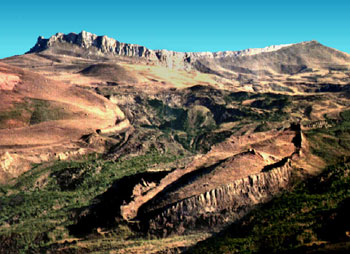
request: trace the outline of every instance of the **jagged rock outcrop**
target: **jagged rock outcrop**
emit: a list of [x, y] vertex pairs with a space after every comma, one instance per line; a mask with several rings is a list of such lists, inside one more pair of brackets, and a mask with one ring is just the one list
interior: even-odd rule
[[80, 212], [77, 224], [69, 227], [70, 231], [75, 234], [85, 234], [91, 232], [96, 228], [101, 227], [108, 227], [115, 226], [116, 223], [123, 221], [121, 214], [121, 208], [123, 204], [128, 203], [133, 200], [136, 196], [145, 195], [157, 186], [160, 180], [164, 178], [168, 173], [167, 171], [162, 171], [158, 172], [147, 172], [125, 177], [116, 181], [108, 190], [97, 198], [98, 202]]
[[[213, 147], [211, 151], [204, 155], [196, 156], [186, 167], [177, 169], [170, 172], [157, 173], [157, 181], [149, 181], [151, 172], [134, 177], [130, 176], [116, 182], [113, 188], [107, 191], [100, 203], [88, 209], [72, 230], [81, 233], [88, 224], [99, 227], [108, 226], [104, 221], [100, 226], [99, 221], [107, 216], [109, 221], [117, 221], [130, 224], [132, 228], [155, 235], [164, 236], [175, 233], [186, 233], [196, 230], [207, 229], [218, 230], [240, 218], [257, 205], [268, 201], [283, 190], [287, 189], [293, 182], [295, 169], [300, 168], [299, 158], [305, 155], [307, 141], [303, 135], [299, 124], [295, 124], [285, 130], [251, 134], [240, 137], [232, 136], [225, 141]], [[105, 207], [114, 207], [107, 211]]]
[[117, 123], [116, 124], [116, 125], [101, 129], [97, 129], [96, 132], [99, 134], [106, 134], [115, 133], [126, 132], [129, 128], [130, 130], [131, 126], [130, 123], [128, 119], [125, 119]]
[[110, 53], [115, 55], [128, 56], [149, 57], [152, 52], [145, 47], [133, 44], [122, 43], [106, 36], [98, 36], [94, 34], [84, 31], [78, 34], [72, 33], [67, 34], [59, 33], [50, 37], [48, 40], [40, 36], [36, 44], [28, 53], [40, 52], [46, 49], [56, 46], [61, 43], [67, 43], [79, 46], [86, 49], [94, 48], [98, 49], [102, 53]]
[[27, 168], [30, 166], [30, 162], [27, 160], [16, 154], [15, 154], [7, 152], [0, 154], [0, 183], [4, 183], [10, 179], [19, 176], [22, 172], [23, 168]]
[[335, 120], [316, 120], [318, 121], [309, 122], [302, 125], [304, 126], [302, 126], [304, 130], [314, 129], [321, 128], [329, 128], [334, 126], [339, 122]]
[[13, 90], [16, 85], [20, 83], [20, 79], [18, 76], [9, 74], [7, 73], [2, 73], [0, 68], [0, 91], [3, 90]]
[[221, 228], [235, 221], [243, 216], [256, 205], [262, 203], [266, 202], [281, 191], [289, 187], [292, 181], [292, 176], [293, 168], [289, 159], [284, 165], [267, 172], [264, 172], [246, 177], [203, 193], [183, 200], [173, 204], [164, 209], [140, 216], [141, 221], [146, 222], [142, 226], [144, 230], [156, 235], [165, 236], [174, 233], [182, 233], [190, 231], [194, 229], [207, 228], [209, 227], [213, 229], [217, 227]]
[[264, 77], [273, 75], [277, 73], [290, 75], [321, 68], [350, 68], [349, 62], [350, 58], [348, 54], [324, 46], [316, 41], [310, 41], [294, 44], [290, 44], [278, 45], [262, 48], [247, 49], [239, 51], [199, 52], [178, 52], [167, 50], [152, 50], [140, 45], [120, 42], [106, 36], [100, 36], [84, 31], [78, 34], [74, 33], [65, 34], [61, 33], [54, 35], [47, 39], [39, 37], [37, 43], [28, 53], [35, 53], [42, 52], [65, 55], [102, 59], [106, 57], [130, 57], [155, 63], [164, 65], [169, 68], [185, 70], [195, 69], [201, 72], [213, 74], [222, 78], [237, 79], [242, 83], [246, 83], [250, 80], [259, 80]]
[[[175, 233], [186, 233], [203, 228], [220, 229], [242, 217], [256, 205], [266, 202], [282, 191], [287, 189], [294, 182], [293, 173], [298, 167], [295, 163], [307, 148], [307, 142], [301, 130], [300, 124], [292, 124], [289, 130], [284, 131], [283, 135], [274, 133], [272, 138], [264, 138], [258, 134], [248, 136], [244, 139], [235, 139], [225, 142], [212, 149], [211, 154], [215, 154], [223, 150], [238, 150], [251, 142], [249, 151], [235, 155], [214, 166], [214, 169], [198, 172], [196, 176], [191, 171], [192, 176], [185, 181], [180, 179], [170, 185], [151, 200], [141, 206], [138, 210], [138, 218], [142, 230], [156, 235], [163, 236]], [[241, 167], [249, 168], [246, 173]], [[285, 150], [275, 150], [279, 146]], [[272, 155], [280, 157], [277, 161]], [[288, 142], [291, 142], [292, 146], [287, 147]], [[253, 165], [255, 160], [260, 165]], [[217, 180], [220, 174], [221, 183]], [[235, 174], [237, 178], [230, 178]], [[234, 179], [228, 183], [229, 178]], [[284, 154], [290, 154], [284, 158]], [[207, 188], [205, 192], [200, 191]], [[190, 189], [197, 189], [196, 192]]]
[[84, 31], [78, 34], [74, 33], [65, 34], [61, 33], [56, 34], [47, 39], [41, 36], [38, 39], [34, 47], [30, 49], [28, 53], [36, 53], [53, 48], [59, 48], [65, 45], [74, 45], [86, 50], [89, 50], [88, 55], [94, 54], [118, 56], [135, 57], [144, 58], [150, 60], [158, 61], [170, 68], [185, 68], [190, 66], [188, 65], [202, 59], [215, 59], [236, 57], [249, 56], [266, 52], [272, 52], [291, 45], [292, 44], [278, 45], [263, 48], [249, 49], [238, 51], [201, 52], [177, 52], [163, 49], [161, 50], [152, 50], [140, 45], [120, 42], [112, 38], [105, 36], [100, 36]]
[[141, 45], [120, 42], [112, 38], [105, 36], [100, 36], [84, 31], [78, 34], [74, 33], [65, 34], [61, 33], [56, 34], [47, 39], [39, 35], [36, 45], [27, 53], [33, 53], [42, 51], [51, 47], [53, 47], [59, 43], [68, 43], [76, 45], [86, 49], [94, 47], [103, 53], [110, 53], [114, 55], [137, 57], [156, 58], [162, 61], [166, 61], [172, 57], [179, 57], [188, 62], [190, 62], [198, 58], [212, 58], [233, 57], [253, 55], [265, 52], [269, 52], [278, 50], [284, 47], [290, 46], [292, 44], [276, 45], [263, 48], [256, 48], [237, 51], [202, 52], [178, 52], [167, 50], [151, 50]]
[[[263, 48], [255, 48], [236, 51], [202, 52], [177, 52], [163, 49], [159, 50], [154, 50], [140, 45], [128, 43], [124, 43], [106, 36], [100, 36], [84, 31], [78, 34], [74, 33], [65, 34], [61, 33], [54, 35], [47, 39], [39, 37], [37, 43], [28, 53], [38, 53], [51, 57], [55, 55], [65, 55], [105, 61], [110, 60], [116, 60], [116, 57], [121, 57], [124, 61], [141, 62], [148, 64], [159, 64], [172, 69], [191, 71], [189, 70], [196, 70], [203, 73], [212, 74], [221, 79], [235, 80], [241, 84], [248, 84], [253, 85], [253, 91], [260, 91], [263, 89], [261, 81], [268, 79], [277, 74], [287, 76], [322, 69], [327, 70], [335, 70], [339, 69], [346, 70], [350, 69], [350, 55], [325, 46], [316, 41], [309, 41], [293, 44], [276, 45]], [[294, 91], [283, 85], [273, 84], [268, 89], [293, 92]], [[333, 91], [338, 89], [344, 89], [343, 86], [331, 86], [322, 88], [321, 93], [325, 89]]]

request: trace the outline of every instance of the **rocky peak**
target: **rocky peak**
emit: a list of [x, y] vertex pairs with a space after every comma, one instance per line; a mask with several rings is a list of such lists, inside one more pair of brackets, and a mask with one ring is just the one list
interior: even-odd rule
[[[163, 50], [152, 50], [140, 45], [121, 42], [106, 36], [99, 36], [82, 30], [79, 34], [73, 33], [66, 34], [60, 33], [56, 34], [47, 39], [40, 36], [35, 46], [27, 53], [36, 53], [45, 51], [49, 54], [62, 54], [89, 58], [100, 57], [113, 57], [117, 56], [141, 58], [167, 66], [168, 68], [185, 69], [185, 70], [194, 68], [204, 72], [213, 73], [219, 73], [223, 68], [232, 71], [251, 69], [262, 64], [269, 66], [275, 71], [280, 72], [279, 68], [276, 67], [276, 55], [265, 56], [259, 59], [255, 56], [261, 54], [266, 54], [283, 49], [289, 51], [284, 55], [290, 54], [297, 64], [299, 58], [306, 58], [313, 53], [305, 48], [310, 48], [317, 51], [317, 45], [322, 45], [315, 41], [312, 41], [295, 44], [290, 44], [276, 45], [263, 48], [253, 48], [237, 51], [199, 52], [179, 52], [162, 49]], [[242, 59], [242, 57], [249, 57], [254, 56], [256, 63], [249, 60]], [[291, 60], [284, 57], [288, 65]], [[280, 58], [277, 63], [282, 63]], [[316, 56], [322, 55], [316, 52]], [[323, 51], [323, 49], [318, 49], [318, 51]]]
[[41, 36], [38, 39], [36, 45], [27, 53], [34, 53], [43, 51], [50, 48], [58, 47], [63, 44], [70, 44], [75, 45], [88, 50], [93, 48], [102, 53], [107, 54], [127, 56], [148, 57], [152, 52], [145, 47], [134, 44], [122, 43], [112, 38], [105, 36], [98, 36], [94, 34], [84, 31], [83, 30], [80, 34], [73, 33], [65, 34], [61, 33], [57, 33], [49, 38], [47, 40]]
[[38, 39], [36, 45], [27, 53], [33, 53], [42, 51], [46, 49], [54, 47], [61, 43], [68, 43], [76, 45], [86, 49], [96, 48], [103, 53], [109, 53], [114, 55], [131, 56], [151, 58], [154, 58], [165, 61], [170, 57], [178, 57], [188, 61], [190, 60], [188, 59], [209, 58], [236, 57], [257, 54], [267, 52], [275, 51], [293, 44], [276, 45], [263, 48], [256, 48], [237, 51], [202, 52], [178, 52], [166, 50], [151, 50], [143, 46], [135, 44], [123, 43], [106, 36], [100, 36], [84, 31], [83, 31], [78, 34], [74, 33], [65, 34], [61, 33], [57, 33], [46, 40], [42, 35]]

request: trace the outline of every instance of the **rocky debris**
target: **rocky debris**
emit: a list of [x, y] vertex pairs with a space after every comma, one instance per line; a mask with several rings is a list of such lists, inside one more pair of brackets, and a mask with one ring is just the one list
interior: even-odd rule
[[130, 123], [128, 119], [125, 119], [117, 123], [116, 124], [115, 126], [111, 126], [106, 128], [101, 129], [97, 129], [96, 132], [99, 134], [105, 134], [118, 133], [125, 132], [131, 127]]
[[307, 122], [309, 123], [304, 123], [302, 126], [304, 130], [314, 129], [325, 128], [330, 128], [336, 125], [337, 123], [337, 121], [333, 120], [334, 121], [328, 120], [316, 120], [318, 121]]
[[78, 148], [78, 149], [70, 151], [61, 152], [59, 153], [55, 153], [55, 158], [61, 161], [63, 160], [67, 160], [77, 156], [84, 155], [90, 152], [88, 149], [82, 148]]
[[13, 90], [16, 85], [20, 83], [20, 78], [16, 75], [6, 73], [2, 73], [0, 69], [0, 90]]
[[[106, 127], [107, 128], [100, 129], [96, 129], [96, 134], [100, 135], [103, 140], [105, 141], [98, 140], [95, 136], [95, 138], [90, 140], [86, 140], [87, 142], [91, 141], [92, 143], [96, 140], [99, 144], [104, 143], [104, 147], [108, 150], [109, 149], [111, 145], [115, 147], [119, 147], [126, 143], [128, 141], [129, 137], [134, 131], [134, 129], [129, 120], [125, 115], [123, 111], [122, 111], [117, 105], [115, 109], [116, 115], [116, 120], [115, 125]], [[87, 136], [94, 137], [95, 133]]]
[[3, 172], [4, 173], [11, 175], [15, 174], [14, 173], [13, 165], [15, 161], [15, 160], [14, 156], [11, 156], [9, 152], [5, 152], [4, 154], [0, 156], [0, 168]]
[[8, 152], [4, 152], [6, 153], [0, 154], [0, 183], [4, 182], [12, 178], [19, 176], [23, 171], [23, 169], [26, 169], [30, 167], [30, 162], [27, 161], [20, 157], [19, 155], [10, 153]]
[[90, 146], [95, 147], [104, 147], [106, 142], [105, 138], [101, 136], [96, 133], [90, 133], [92, 134], [88, 134], [81, 137], [81, 140], [87, 144], [90, 148]]

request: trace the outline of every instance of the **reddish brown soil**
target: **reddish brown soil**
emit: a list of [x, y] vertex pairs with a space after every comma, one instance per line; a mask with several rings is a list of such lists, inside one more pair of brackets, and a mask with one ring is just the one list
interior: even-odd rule
[[[103, 97], [84, 89], [71, 85], [49, 79], [39, 74], [6, 64], [0, 63], [0, 81], [6, 89], [1, 90], [0, 95], [0, 108], [1, 112], [10, 112], [17, 109], [18, 103], [22, 103], [27, 99], [39, 99], [62, 107], [69, 117], [53, 121], [46, 121], [38, 124], [30, 125], [23, 122], [25, 115], [15, 115], [2, 123], [2, 129], [0, 129], [0, 155], [6, 152], [13, 154], [18, 154], [24, 158], [32, 161], [35, 155], [43, 157], [42, 154], [61, 152], [76, 146], [76, 143], [82, 135], [90, 133], [97, 129], [113, 126], [118, 116], [118, 112], [115, 105]], [[29, 168], [24, 167], [22, 172]]]

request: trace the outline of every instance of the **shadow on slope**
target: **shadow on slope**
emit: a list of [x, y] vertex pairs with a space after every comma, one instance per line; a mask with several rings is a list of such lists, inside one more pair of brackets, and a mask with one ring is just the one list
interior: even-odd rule
[[158, 184], [160, 180], [166, 176], [169, 172], [146, 172], [124, 177], [115, 181], [111, 187], [106, 192], [95, 198], [94, 204], [81, 210], [77, 220], [77, 223], [69, 227], [70, 233], [77, 236], [83, 236], [91, 233], [98, 228], [111, 228], [123, 222], [124, 220], [121, 215], [121, 206], [126, 203], [130, 203], [136, 195], [144, 194]]
[[133, 83], [133, 84], [137, 82], [137, 79], [128, 71], [124, 68], [119, 65], [113, 64], [106, 64], [100, 63], [102, 64], [97, 64], [91, 65], [78, 72], [86, 76], [95, 77], [110, 81], [117, 82]]

